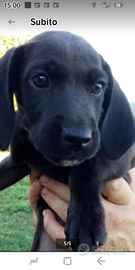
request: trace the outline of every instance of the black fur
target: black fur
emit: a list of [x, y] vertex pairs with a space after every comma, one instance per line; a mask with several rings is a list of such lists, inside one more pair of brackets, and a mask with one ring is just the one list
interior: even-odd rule
[[[128, 103], [126, 97], [113, 77], [109, 66], [90, 44], [80, 37], [67, 32], [56, 32], [52, 31], [40, 34], [18, 48], [11, 48], [0, 60], [0, 150], [6, 150], [11, 142], [11, 155], [0, 163], [0, 191], [11, 185], [30, 173], [31, 169], [36, 169], [62, 182], [69, 184], [71, 193], [71, 201], [69, 205], [68, 214], [65, 230], [67, 240], [75, 239], [76, 244], [72, 246], [75, 251], [80, 243], [87, 243], [92, 251], [106, 242], [107, 236], [104, 220], [104, 212], [101, 201], [101, 195], [106, 181], [122, 176], [134, 165], [135, 122]], [[51, 251], [56, 249], [52, 240], [47, 238], [42, 219], [42, 210], [49, 207], [41, 198], [38, 204], [39, 215], [37, 228], [31, 251]], [[19, 110], [14, 114], [13, 103], [13, 92], [16, 96]]]

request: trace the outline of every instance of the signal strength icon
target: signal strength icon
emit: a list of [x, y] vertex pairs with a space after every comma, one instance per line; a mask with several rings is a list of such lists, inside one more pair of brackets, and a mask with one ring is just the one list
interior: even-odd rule
[[103, 2], [99, 4], [102, 5], [106, 8], [110, 8], [111, 7], [111, 3], [107, 4], [107, 2]]
[[104, 7], [106, 8], [111, 8], [111, 3], [109, 3], [109, 4]]

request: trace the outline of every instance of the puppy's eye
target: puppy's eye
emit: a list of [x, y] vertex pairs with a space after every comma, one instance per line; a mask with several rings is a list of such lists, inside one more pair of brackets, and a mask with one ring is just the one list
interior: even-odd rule
[[93, 93], [98, 95], [99, 94], [102, 92], [103, 87], [102, 83], [95, 83], [92, 90]]
[[33, 81], [36, 87], [43, 88], [43, 87], [47, 87], [48, 85], [48, 80], [47, 76], [40, 74], [41, 75], [37, 75], [33, 77]]

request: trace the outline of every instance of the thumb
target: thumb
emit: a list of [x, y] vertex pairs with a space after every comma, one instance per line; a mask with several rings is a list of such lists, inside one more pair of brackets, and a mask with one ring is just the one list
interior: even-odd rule
[[107, 197], [107, 200], [115, 204], [123, 205], [127, 205], [131, 203], [134, 199], [134, 194], [131, 188], [127, 182], [122, 177], [114, 180], [112, 180], [107, 182], [104, 189], [103, 194], [103, 195]]

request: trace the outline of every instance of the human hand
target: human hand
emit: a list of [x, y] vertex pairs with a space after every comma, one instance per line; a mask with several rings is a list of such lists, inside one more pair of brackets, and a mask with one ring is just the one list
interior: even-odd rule
[[[135, 169], [130, 170], [131, 181], [131, 185], [129, 186], [126, 181], [121, 178], [107, 182], [103, 193], [108, 199], [101, 198], [104, 206], [106, 219], [105, 221], [108, 234], [107, 241], [104, 246], [100, 247], [98, 251], [135, 251], [135, 237], [132, 236], [135, 235], [135, 214], [134, 216], [135, 208]], [[66, 222], [68, 205], [70, 201], [70, 191], [68, 186], [58, 182], [52, 179], [47, 176], [41, 175], [40, 180], [39, 186], [36, 186], [35, 191], [30, 189], [31, 196], [28, 196], [35, 213], [37, 213], [36, 205], [40, 195], [40, 192], [43, 198], [58, 215]], [[55, 243], [57, 238], [65, 238], [64, 227], [60, 225], [56, 219], [54, 213], [48, 209], [44, 211], [44, 225], [46, 230], [51, 237]], [[36, 217], [36, 214], [33, 214], [33, 217]], [[34, 200], [34, 195], [36, 195]], [[44, 189], [42, 189], [43, 185]]]
[[[53, 210], [60, 216], [62, 220], [66, 222], [67, 214], [67, 210], [70, 199], [70, 191], [68, 186], [52, 179], [47, 176], [43, 175], [42, 176], [40, 172], [32, 170], [30, 176], [29, 175], [30, 188], [28, 192], [28, 198], [33, 209], [33, 222], [35, 229], [37, 225], [37, 204], [41, 194], [44, 199], [46, 189], [45, 184], [47, 185], [49, 181], [49, 189], [50, 187], [49, 196], [48, 195], [47, 198], [48, 203]], [[55, 217], [54, 213], [50, 210], [48, 209], [44, 211], [44, 215], [46, 212], [47, 216], [47, 221], [49, 218], [49, 224], [45, 222], [45, 227], [47, 231], [55, 242], [57, 238], [65, 238], [64, 230], [63, 226], [59, 224]]]
[[103, 198], [102, 199], [103, 206], [105, 211], [105, 220], [106, 228], [108, 235], [107, 241], [104, 246], [100, 247], [98, 251], [117, 251], [121, 252], [130, 251], [135, 251], [135, 195], [135, 169], [129, 170], [129, 173], [131, 178], [131, 182], [130, 186], [126, 181], [124, 181], [122, 177], [118, 179], [107, 182], [103, 194], [107, 197], [107, 200]]
[[41, 191], [43, 187], [40, 182], [39, 180], [41, 175], [42, 174], [38, 171], [34, 170], [32, 170], [29, 176], [30, 189], [29, 189], [28, 193], [28, 197], [31, 207], [32, 205], [33, 211], [33, 224], [36, 229], [37, 226], [37, 204], [40, 197]]

